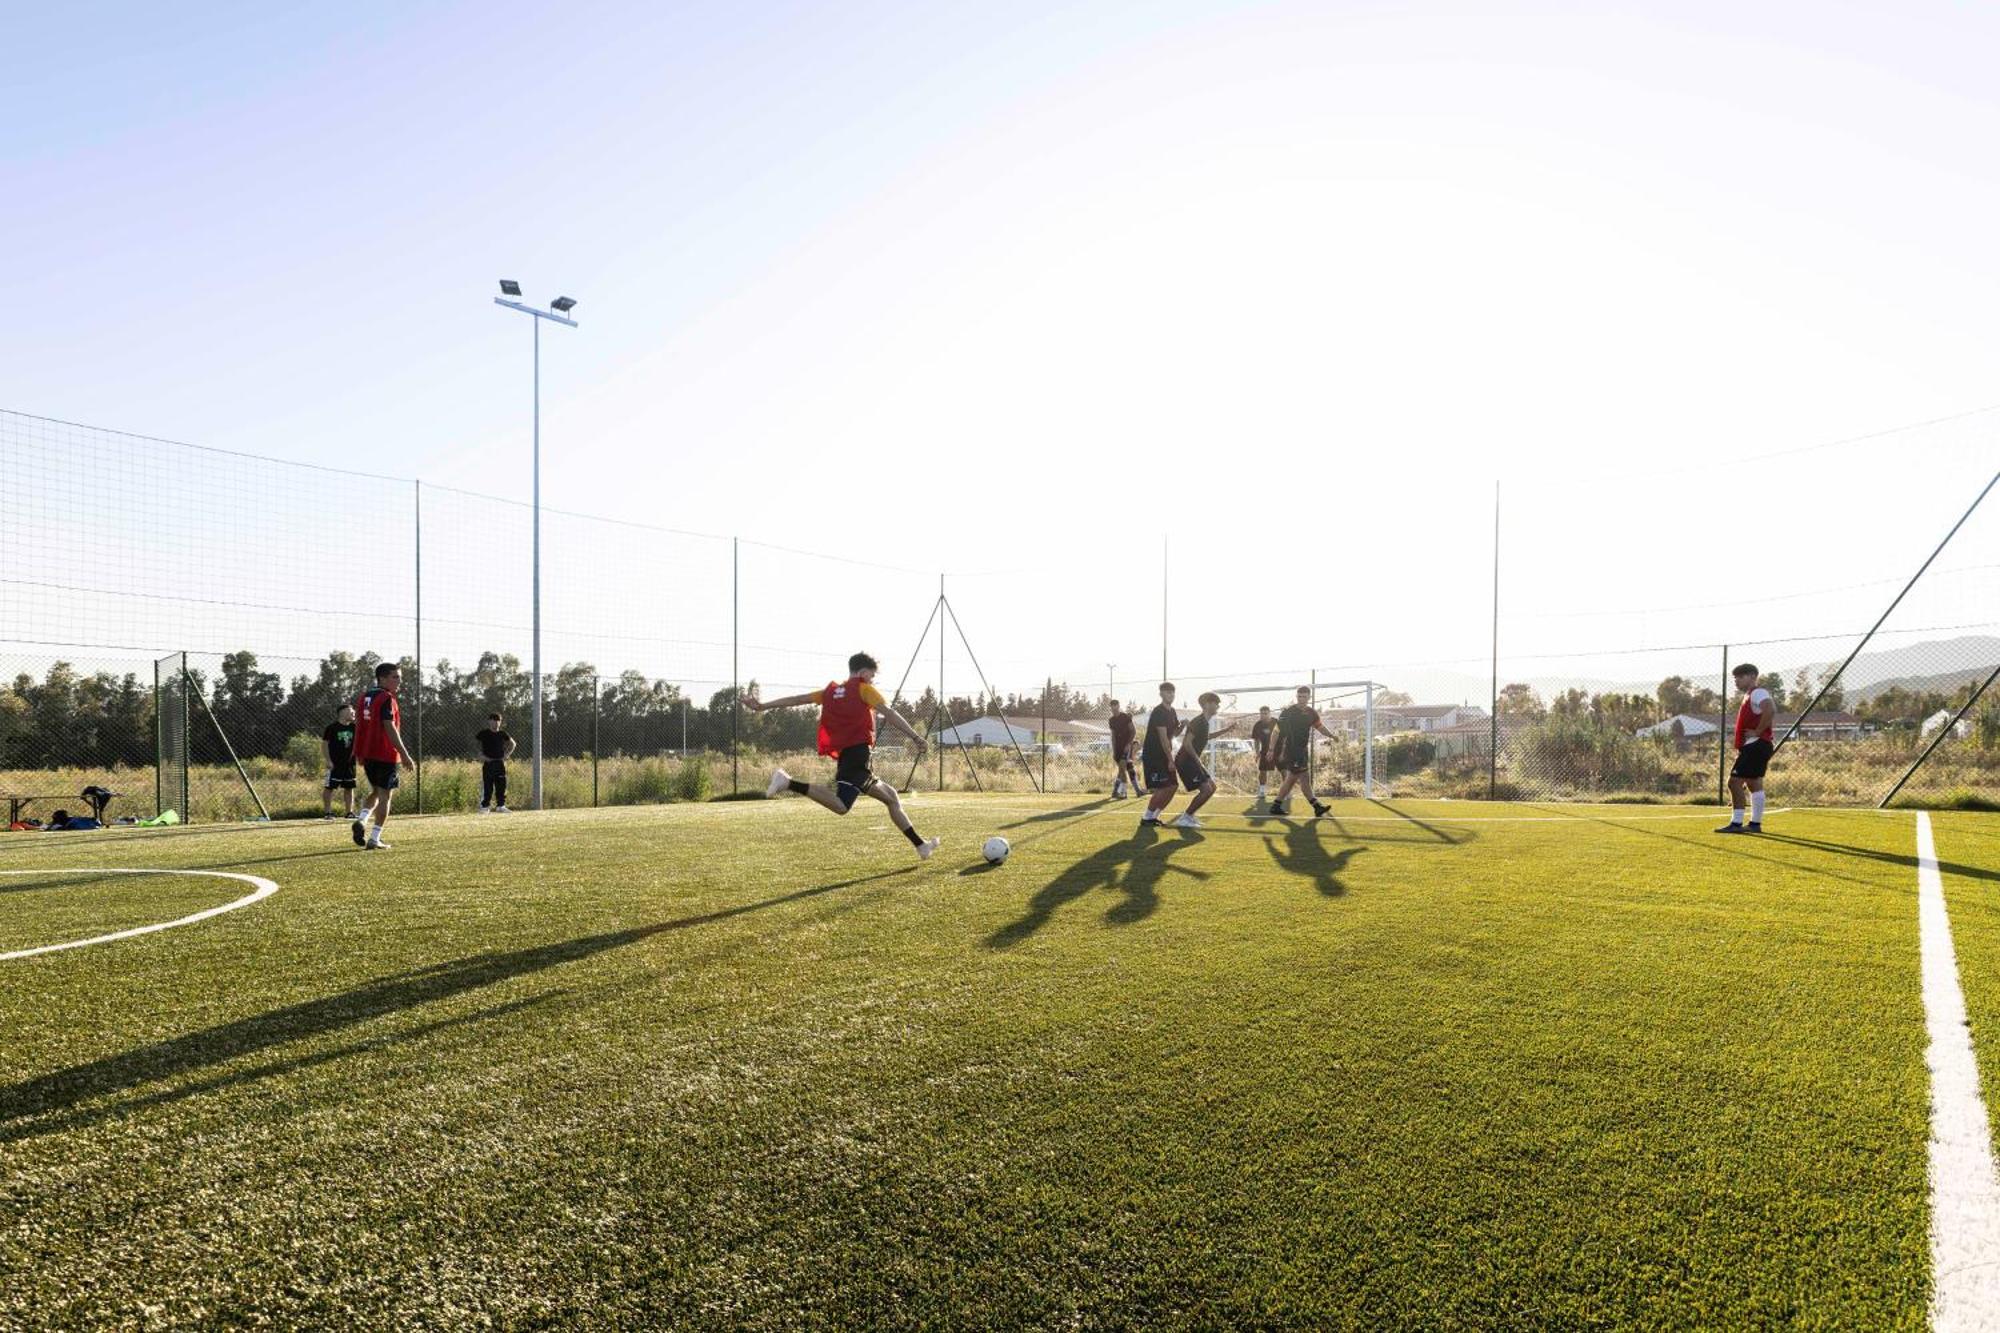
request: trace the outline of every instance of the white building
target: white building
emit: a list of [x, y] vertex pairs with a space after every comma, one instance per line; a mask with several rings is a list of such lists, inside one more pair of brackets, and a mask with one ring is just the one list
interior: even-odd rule
[[[1954, 709], [1941, 709], [1925, 719], [1921, 725], [1921, 734], [1928, 737], [1951, 721]], [[1959, 720], [1952, 728], [1951, 739], [1965, 739], [1971, 736], [1973, 729], [1971, 716]]]
[[1662, 737], [1693, 740], [1705, 737], [1713, 737], [1720, 729], [1716, 718], [1680, 713], [1652, 725], [1638, 729], [1634, 734], [1640, 738]]

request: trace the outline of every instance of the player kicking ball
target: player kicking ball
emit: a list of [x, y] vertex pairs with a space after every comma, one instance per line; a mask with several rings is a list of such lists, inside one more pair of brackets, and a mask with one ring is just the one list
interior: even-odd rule
[[788, 791], [808, 797], [838, 816], [847, 814], [862, 794], [884, 803], [891, 819], [916, 850], [919, 860], [929, 860], [941, 840], [922, 838], [903, 809], [895, 788], [874, 775], [870, 766], [878, 714], [911, 741], [920, 759], [927, 745], [916, 729], [891, 707], [872, 683], [879, 666], [867, 653], [855, 653], [849, 660], [850, 677], [845, 682], [831, 682], [823, 689], [767, 702], [746, 696], [741, 702], [752, 712], [811, 704], [819, 705], [818, 753], [837, 759], [833, 785], [796, 781], [781, 767], [774, 769], [766, 794], [772, 799]]
[[[1774, 749], [1775, 704], [1770, 691], [1758, 685], [1760, 674], [1756, 665], [1745, 663], [1733, 668], [1732, 677], [1743, 697], [1734, 726], [1733, 741], [1737, 754], [1729, 779], [1732, 807], [1731, 823], [1714, 830], [1723, 834], [1761, 833], [1766, 800], [1765, 777]], [[1749, 810], [1746, 825], [1746, 797]]]
[[[1181, 734], [1179, 750], [1175, 758], [1174, 771], [1187, 791], [1194, 793], [1193, 801], [1174, 823], [1177, 828], [1195, 830], [1203, 828], [1196, 814], [1215, 794], [1216, 782], [1200, 760], [1212, 737], [1230, 730], [1230, 725], [1212, 726], [1222, 700], [1215, 692], [1205, 692], [1199, 696], [1200, 713], [1188, 722]], [[1168, 800], [1173, 793], [1167, 788]]]
[[1325, 817], [1329, 808], [1317, 800], [1311, 790], [1308, 778], [1312, 737], [1315, 731], [1331, 740], [1336, 739], [1311, 704], [1310, 686], [1300, 686], [1296, 692], [1296, 701], [1282, 710], [1277, 719], [1278, 767], [1286, 774], [1275, 797], [1270, 801], [1269, 813], [1280, 818], [1289, 814], [1285, 804], [1295, 785], [1304, 785], [1306, 798], [1316, 817]]

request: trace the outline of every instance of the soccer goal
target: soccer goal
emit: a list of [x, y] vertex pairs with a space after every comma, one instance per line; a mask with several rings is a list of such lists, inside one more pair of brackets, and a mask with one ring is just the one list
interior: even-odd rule
[[[1385, 687], [1371, 680], [1323, 681], [1312, 678], [1300, 683], [1205, 686], [1222, 698], [1219, 716], [1234, 725], [1211, 743], [1207, 766], [1220, 777], [1230, 773], [1231, 785], [1255, 787], [1255, 754], [1244, 754], [1241, 764], [1226, 763], [1229, 743], [1248, 740], [1260, 707], [1269, 706], [1274, 718], [1295, 701], [1300, 686], [1308, 688], [1312, 705], [1335, 740], [1314, 733], [1310, 756], [1309, 782], [1314, 793], [1336, 796], [1358, 795], [1371, 800], [1388, 795], [1386, 784], [1379, 779], [1376, 758], [1376, 694]], [[1238, 768], [1246, 769], [1247, 782], [1233, 780]]]

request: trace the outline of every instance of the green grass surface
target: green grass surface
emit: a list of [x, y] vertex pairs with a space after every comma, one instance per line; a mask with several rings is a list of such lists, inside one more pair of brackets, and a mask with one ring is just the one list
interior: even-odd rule
[[[187, 1325], [765, 1327], [1314, 1325], [1318, 1327], [1923, 1326], [1928, 1296], [1925, 1079], [1910, 816], [1778, 814], [1765, 840], [1715, 838], [1711, 814], [1663, 809], [1343, 802], [1322, 822], [1216, 818], [1205, 833], [1134, 832], [1134, 805], [1075, 798], [930, 796], [910, 808], [945, 850], [922, 867], [876, 809], [839, 821], [799, 799], [392, 824], [393, 853], [357, 853], [342, 826], [62, 835], [0, 845], [0, 869], [82, 865], [233, 868], [279, 881], [276, 897], [193, 927], [0, 967], [0, 1326]], [[163, 918], [234, 896], [224, 882], [83, 883], [12, 893], [0, 878], [8, 941], [53, 942], [74, 932], [82, 903], [115, 928], [154, 894]], [[1948, 879], [1978, 1030], [1999, 1020], [1999, 920], [1985, 870]], [[1975, 870], [2000, 860], [1990, 817], [1936, 816], [1941, 859]], [[998, 830], [1017, 848], [1003, 868], [977, 866], [977, 841]]]

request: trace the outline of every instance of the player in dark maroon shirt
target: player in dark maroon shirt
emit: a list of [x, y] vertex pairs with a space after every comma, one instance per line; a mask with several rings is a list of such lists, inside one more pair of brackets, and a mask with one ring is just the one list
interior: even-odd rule
[[1258, 719], [1251, 728], [1250, 738], [1255, 754], [1258, 779], [1257, 798], [1262, 801], [1268, 797], [1268, 774], [1278, 766], [1278, 757], [1275, 739], [1277, 722], [1269, 705], [1260, 706]]
[[1114, 781], [1112, 796], [1123, 799], [1129, 790], [1134, 795], [1141, 789], [1138, 777], [1133, 765], [1132, 754], [1136, 728], [1132, 716], [1122, 710], [1120, 703], [1114, 699], [1111, 703], [1111, 713], [1108, 721], [1111, 749], [1114, 766]]

